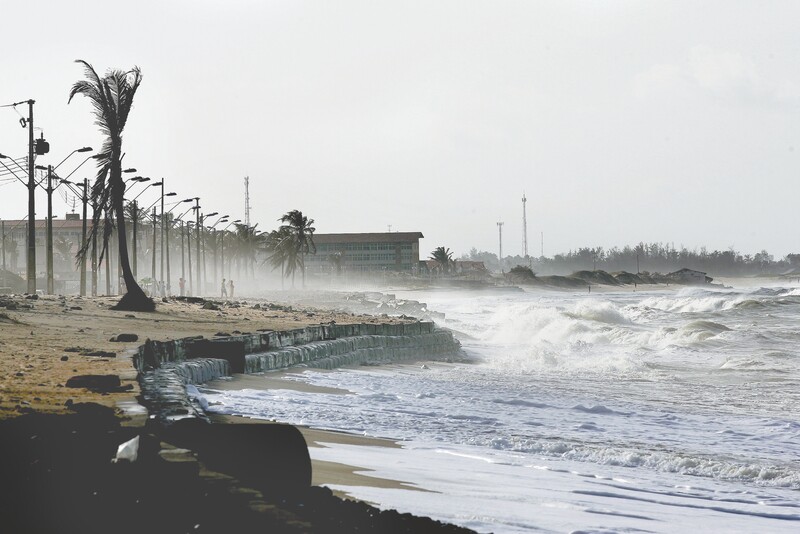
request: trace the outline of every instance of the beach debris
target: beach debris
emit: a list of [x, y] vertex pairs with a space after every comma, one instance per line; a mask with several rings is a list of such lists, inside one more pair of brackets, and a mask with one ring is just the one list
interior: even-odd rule
[[220, 309], [218, 305], [211, 301], [207, 301], [203, 304], [202, 309], [209, 310], [218, 310]]
[[107, 351], [99, 350], [84, 352], [80, 353], [84, 356], [97, 357], [106, 357], [115, 358], [117, 353]]
[[121, 333], [116, 336], [111, 337], [109, 341], [114, 342], [133, 342], [138, 341], [139, 338], [137, 334], [127, 333]]
[[66, 387], [75, 388], [84, 388], [94, 392], [106, 393], [127, 391], [134, 388], [131, 383], [122, 387], [119, 375], [77, 375], [70, 378], [66, 381]]
[[25, 299], [32, 300], [37, 300], [39, 299], [39, 295], [37, 294], [26, 294]]
[[118, 446], [116, 456], [112, 459], [112, 463], [117, 463], [121, 461], [126, 461], [132, 463], [137, 460], [140, 439], [139, 434], [133, 438], [123, 443]]

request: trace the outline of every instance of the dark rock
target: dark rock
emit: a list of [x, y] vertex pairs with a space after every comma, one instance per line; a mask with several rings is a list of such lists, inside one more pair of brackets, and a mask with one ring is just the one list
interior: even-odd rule
[[232, 335], [229, 333], [221, 332], [217, 332], [215, 335], [215, 336], [220, 337], [229, 337]]
[[88, 350], [81, 347], [68, 347], [63, 350], [66, 352], [75, 353], [84, 351]]
[[71, 388], [85, 388], [97, 392], [113, 392], [121, 390], [121, 383], [118, 375], [77, 375], [68, 379], [65, 385]]
[[78, 311], [82, 310], [82, 307], [78, 306], [72, 306], [68, 309]]
[[111, 342], [133, 342], [138, 341], [138, 334], [122, 333], [115, 336], [110, 339]]
[[213, 302], [211, 301], [207, 301], [203, 304], [202, 309], [209, 310], [220, 310], [219, 306]]
[[252, 309], [261, 309], [261, 305], [257, 303], [258, 304], [253, 305]]
[[69, 356], [65, 355], [60, 358], [61, 361], [67, 361], [69, 360]]
[[17, 372], [15, 376], [20, 377], [24, 376], [24, 373], [22, 372]]
[[135, 318], [137, 317], [133, 314], [125, 314], [125, 317], [128, 318]]
[[39, 299], [39, 295], [37, 294], [27, 294], [25, 297], [26, 299], [31, 300], [37, 300]]

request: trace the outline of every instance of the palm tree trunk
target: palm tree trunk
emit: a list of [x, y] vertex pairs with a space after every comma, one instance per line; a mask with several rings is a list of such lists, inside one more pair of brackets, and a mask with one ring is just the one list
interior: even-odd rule
[[148, 298], [136, 281], [133, 275], [128, 254], [124, 220], [123, 194], [118, 197], [113, 200], [113, 205], [118, 227], [119, 259], [121, 265], [123, 277], [126, 287], [126, 292], [120, 302], [113, 308], [136, 311], [151, 311], [155, 309], [155, 305], [152, 299]]

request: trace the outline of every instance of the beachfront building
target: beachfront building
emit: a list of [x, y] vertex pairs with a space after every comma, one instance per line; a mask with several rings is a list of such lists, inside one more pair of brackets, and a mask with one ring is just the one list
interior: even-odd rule
[[[76, 261], [76, 255], [82, 243], [83, 221], [79, 213], [67, 213], [64, 219], [56, 216], [53, 220], [53, 260], [54, 282], [56, 292], [74, 293], [78, 291], [80, 276], [79, 267]], [[22, 278], [26, 278], [28, 225], [27, 220], [5, 220], [0, 220], [0, 233], [2, 237], [0, 244], [0, 268]], [[47, 257], [47, 225], [45, 219], [36, 219], [34, 223], [35, 227], [35, 236], [37, 288], [42, 290], [46, 285]], [[144, 256], [148, 251], [148, 244], [152, 242], [153, 226], [144, 222], [139, 225], [137, 235], [140, 276], [150, 274], [149, 263], [144, 263]], [[108, 254], [113, 269], [117, 270], [117, 253]], [[104, 285], [105, 268], [100, 268], [97, 275], [102, 279], [100, 285]], [[92, 223], [91, 219], [87, 219], [87, 233], [91, 231]], [[91, 273], [91, 262], [87, 261], [86, 266], [87, 272]], [[113, 236], [109, 247], [117, 247]], [[130, 247], [132, 238], [129, 230], [128, 238]], [[112, 282], [116, 284], [116, 276], [112, 276]]]
[[419, 240], [425, 236], [420, 232], [388, 232], [386, 233], [362, 233], [314, 234], [313, 238], [317, 251], [315, 255], [309, 255], [306, 259], [306, 265], [309, 272], [372, 272], [377, 271], [416, 272], [419, 260]]
[[714, 279], [707, 277], [706, 273], [686, 268], [679, 269], [680, 270], [667, 274], [667, 277], [676, 283], [687, 284], [704, 284], [709, 283]]

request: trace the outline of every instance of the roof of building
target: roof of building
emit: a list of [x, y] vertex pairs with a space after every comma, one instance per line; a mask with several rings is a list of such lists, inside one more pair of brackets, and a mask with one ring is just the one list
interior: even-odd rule
[[420, 232], [388, 232], [384, 233], [350, 233], [322, 234], [314, 233], [313, 238], [315, 244], [362, 243], [388, 243], [403, 243], [416, 241], [425, 236]]
[[705, 275], [707, 274], [704, 272], [699, 271], [687, 268], [683, 268], [679, 270], [668, 274], [668, 275], [685, 274], [695, 273]]
[[[53, 221], [53, 229], [82, 229], [82, 219], [65, 219], [55, 218]], [[4, 220], [4, 225], [7, 231], [11, 228], [17, 227], [22, 228], [26, 227], [27, 220]], [[36, 229], [46, 229], [46, 219], [37, 219], [34, 221]], [[91, 219], [87, 219], [87, 225], [89, 226], [93, 225]]]

